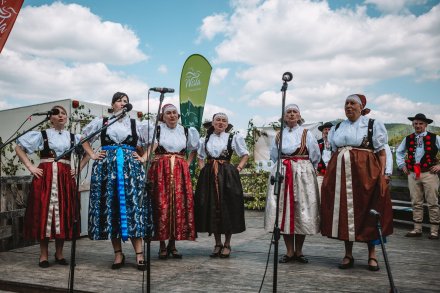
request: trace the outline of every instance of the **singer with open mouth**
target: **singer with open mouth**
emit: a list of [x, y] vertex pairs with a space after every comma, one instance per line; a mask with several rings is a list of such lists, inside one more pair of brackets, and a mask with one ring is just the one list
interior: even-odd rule
[[322, 235], [345, 241], [345, 256], [339, 265], [339, 269], [347, 269], [353, 267], [354, 261], [352, 250], [354, 241], [368, 243], [368, 269], [372, 271], [379, 270], [375, 249], [375, 242], [379, 237], [376, 228], [376, 218], [370, 214], [371, 208], [379, 212], [384, 237], [393, 233], [392, 220], [392, 207], [389, 190], [386, 180], [386, 145], [388, 141], [388, 135], [383, 123], [365, 116], [371, 110], [365, 107], [367, 102], [366, 97], [360, 94], [347, 96], [344, 109], [347, 119], [332, 127], [329, 136], [333, 153], [328, 165], [321, 192], [321, 231]]
[[[150, 237], [152, 229], [152, 216], [150, 199], [145, 190], [145, 171], [143, 165], [147, 156], [145, 152], [141, 157], [136, 151], [136, 147], [146, 144], [148, 137], [148, 126], [128, 117], [124, 112], [128, 112], [132, 107], [126, 94], [121, 92], [115, 92], [111, 103], [114, 117], [118, 117], [122, 114], [123, 118], [112, 124], [91, 140], [83, 144], [84, 149], [93, 161], [90, 190], [88, 234], [91, 240], [102, 240], [111, 239], [115, 256], [111, 269], [120, 269], [125, 263], [125, 256], [122, 251], [121, 240], [126, 241], [129, 237], [136, 254], [137, 270], [145, 270], [146, 266], [142, 249], [142, 237]], [[98, 117], [85, 126], [82, 133], [84, 137], [100, 129], [116, 118]], [[94, 151], [90, 145], [99, 138], [101, 143], [101, 150]]]
[[[64, 241], [72, 239], [73, 234], [74, 208], [74, 198], [76, 194], [75, 171], [72, 167], [70, 154], [57, 162], [53, 161], [55, 157], [64, 153], [80, 140], [80, 135], [75, 135], [64, 129], [68, 119], [67, 112], [64, 107], [57, 105], [49, 112], [51, 128], [40, 131], [30, 131], [18, 139], [15, 151], [20, 159], [33, 176], [25, 214], [24, 233], [24, 238], [28, 240], [40, 240], [40, 252], [39, 267], [44, 268], [49, 267], [48, 252], [49, 239], [55, 239], [55, 245], [56, 251], [54, 256], [56, 264], [65, 265], [69, 264], [63, 256], [63, 249]], [[40, 159], [38, 167], [34, 165], [27, 155], [39, 151]], [[79, 229], [75, 236], [79, 236]]]

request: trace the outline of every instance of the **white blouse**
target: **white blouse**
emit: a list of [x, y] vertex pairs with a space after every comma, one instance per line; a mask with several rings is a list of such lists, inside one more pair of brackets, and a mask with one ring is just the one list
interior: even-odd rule
[[[160, 127], [159, 144], [161, 146], [168, 152], [179, 152], [186, 147], [188, 151], [193, 151], [198, 149], [200, 136], [197, 130], [193, 127], [188, 127], [188, 136], [186, 139], [184, 128], [181, 124], [177, 124], [175, 128], [169, 128], [165, 123], [161, 122], [157, 125]], [[155, 124], [148, 122], [149, 134], [148, 138], [148, 142], [151, 143], [154, 131]], [[157, 143], [157, 139], [156, 137], [155, 143]], [[143, 123], [147, 124], [146, 122]]]
[[[282, 153], [285, 154], [291, 154], [295, 152], [300, 146], [304, 128], [298, 125], [292, 128], [286, 127], [283, 130]], [[306, 146], [309, 154], [309, 158], [315, 169], [316, 169], [318, 164], [321, 159], [320, 149], [317, 141], [313, 134], [308, 130], [306, 138]], [[278, 150], [275, 136], [272, 143], [270, 151], [270, 159], [274, 162], [276, 162], [278, 158]]]
[[[230, 133], [223, 132], [219, 135], [212, 133], [209, 139], [207, 143], [206, 142], [206, 147], [210, 155], [215, 158], [218, 158], [227, 148]], [[244, 138], [240, 133], [236, 133], [233, 137], [231, 144], [232, 149], [236, 152], [239, 157], [242, 157], [249, 154]], [[207, 158], [207, 154], [205, 149], [205, 145], [206, 137], [201, 139], [200, 140], [200, 144], [198, 150], [198, 158], [203, 160]]]
[[[364, 139], [368, 139], [368, 126], [369, 118], [360, 115], [359, 119], [353, 122], [347, 119], [340, 123], [339, 127], [335, 132], [335, 126], [332, 127], [329, 133], [329, 139], [332, 147], [332, 151], [336, 151], [340, 147], [348, 146], [359, 147]], [[384, 145], [388, 143], [388, 137], [386, 129], [383, 123], [375, 119], [373, 126], [373, 133], [372, 140], [375, 153], [383, 149], [384, 149]]]
[[[107, 134], [114, 143], [120, 143], [124, 141], [128, 136], [132, 134], [131, 127], [130, 117], [126, 116], [120, 120], [115, 123], [111, 125], [107, 128]], [[94, 119], [82, 129], [82, 138], [87, 136], [101, 128], [103, 123], [103, 117], [98, 117]], [[148, 128], [145, 123], [142, 123], [136, 120], [136, 131], [138, 136], [138, 140], [137, 145], [141, 146], [146, 145]], [[91, 144], [99, 138], [100, 138], [100, 132], [89, 141]], [[108, 119], [109, 123], [113, 121], [112, 119]]]
[[[61, 155], [71, 147], [70, 132], [65, 130], [59, 131], [52, 128], [46, 130], [48, 140], [49, 148], [55, 151], [57, 156]], [[36, 151], [44, 150], [44, 141], [42, 136], [41, 131], [30, 131], [21, 137], [17, 139], [17, 143], [26, 153], [31, 154]], [[79, 134], [75, 134], [75, 145], [79, 142], [81, 138]]]

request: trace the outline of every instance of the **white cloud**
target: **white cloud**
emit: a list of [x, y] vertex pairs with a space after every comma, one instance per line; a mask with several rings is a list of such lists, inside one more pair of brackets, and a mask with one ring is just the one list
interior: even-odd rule
[[[216, 32], [225, 38], [216, 48], [217, 55], [214, 61], [218, 65], [236, 63], [241, 66], [234, 74], [246, 84], [243, 90], [249, 96], [256, 97], [245, 99], [250, 106], [262, 109], [273, 109], [281, 106], [280, 91], [282, 74], [286, 71], [292, 72], [294, 77], [290, 83], [287, 98], [298, 103], [303, 108], [302, 115], [309, 122], [344, 118], [343, 103], [346, 96], [352, 93], [364, 93], [378, 82], [383, 82], [388, 79], [405, 78], [421, 83], [427, 81], [438, 81], [440, 77], [440, 55], [438, 51], [440, 44], [440, 3], [426, 13], [418, 16], [409, 13], [397, 15], [369, 16], [365, 5], [357, 6], [355, 10], [345, 9], [332, 10], [326, 1], [291, 0], [249, 1], [236, 0], [232, 2], [233, 12], [226, 18], [222, 18], [222, 27], [228, 27]], [[396, 11], [410, 5], [423, 3], [420, 1], [403, 1], [392, 9]], [[385, 5], [385, 1], [375, 1], [374, 5]]]
[[228, 23], [227, 22], [227, 15], [225, 14], [214, 14], [216, 15], [209, 16], [203, 19], [203, 23], [201, 27], [199, 29], [200, 33], [199, 37], [196, 42], [198, 43], [204, 39], [211, 40], [217, 35], [217, 34], [226, 32]]
[[160, 65], [158, 68], [158, 72], [162, 74], [164, 74], [168, 73], [168, 67], [165, 65]]
[[22, 9], [15, 23], [13, 33], [6, 44], [8, 49], [25, 54], [45, 58], [53, 58], [79, 62], [101, 62], [109, 64], [130, 64], [144, 60], [148, 58], [139, 48], [139, 39], [131, 29], [119, 23], [104, 21], [90, 11], [90, 9], [76, 4], [64, 4], [60, 2], [56, 2], [50, 5], [44, 5], [37, 7], [27, 6]]
[[229, 68], [215, 68], [211, 75], [210, 82], [211, 84], [216, 85], [220, 83], [221, 83], [221, 81], [225, 79], [229, 72]]
[[106, 104], [110, 103], [112, 94], [118, 90], [127, 92], [129, 96], [145, 96], [145, 92], [147, 88], [145, 83], [134, 77], [118, 72], [111, 72], [106, 65], [102, 63], [97, 63], [75, 64], [69, 66], [58, 60], [34, 58], [7, 50], [3, 50], [0, 56], [0, 97], [5, 98], [10, 98], [10, 102], [9, 106], [20, 106], [23, 102], [30, 103], [38, 103], [50, 101], [56, 99], [76, 98], [77, 99], [92, 99]]
[[110, 103], [113, 93], [117, 91], [125, 91], [133, 101], [145, 99], [147, 85], [137, 77], [131, 76], [121, 71], [112, 71], [107, 64], [117, 64], [122, 65], [138, 62], [149, 58], [139, 50], [139, 40], [132, 30], [118, 23], [103, 21], [95, 15], [89, 9], [76, 4], [63, 4], [58, 1], [50, 5], [45, 5], [37, 7], [27, 6], [23, 8], [14, 26], [14, 30], [0, 56], [0, 109], [50, 101], [56, 99], [76, 98], [106, 104]]
[[424, 0], [391, 0], [393, 1], [387, 0], [366, 0], [365, 3], [368, 4], [372, 4], [376, 6], [378, 10], [379, 10], [385, 13], [409, 13], [408, 6], [424, 4], [428, 1]]

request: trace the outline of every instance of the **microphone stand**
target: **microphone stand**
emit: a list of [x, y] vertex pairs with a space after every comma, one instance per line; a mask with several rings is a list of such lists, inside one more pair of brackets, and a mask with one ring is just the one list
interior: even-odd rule
[[390, 267], [383, 239], [381, 223], [380, 222], [380, 214], [378, 213], [374, 216], [376, 216], [376, 220], [377, 222], [376, 226], [379, 236], [382, 250], [384, 259], [386, 266], [387, 273], [390, 285], [390, 292], [393, 293], [398, 293], [398, 291], [394, 283]]
[[[147, 191], [145, 192], [148, 192], [149, 187], [148, 174], [151, 164], [153, 156], [154, 141], [155, 141], [157, 133], [157, 128], [159, 120], [160, 110], [161, 109], [164, 98], [164, 92], [160, 92], [159, 104], [155, 123], [154, 128], [153, 135], [151, 143], [149, 147], [148, 156], [146, 163], [146, 182], [145, 187]], [[145, 236], [146, 239], [144, 239], [147, 244], [147, 280], [147, 292], [150, 293], [151, 277], [151, 272], [150, 268], [151, 264], [151, 235], [147, 236], [149, 237]]]
[[[8, 140], [4, 143], [2, 143], [2, 140], [0, 136], [0, 195], [1, 193], [2, 177], [2, 173], [1, 164], [2, 166], [1, 150], [8, 145], [22, 136], [39, 126], [46, 122], [50, 119], [50, 116], [48, 114], [45, 119], [35, 125], [22, 133]], [[29, 119], [32, 115], [27, 118]]]
[[282, 104], [281, 125], [280, 138], [278, 146], [278, 155], [277, 166], [275, 176], [271, 176], [270, 183], [271, 181], [271, 185], [274, 185], [274, 194], [276, 197], [276, 212], [274, 228], [273, 232], [274, 238], [273, 245], [274, 243], [274, 256], [273, 279], [273, 292], [277, 292], [277, 280], [278, 258], [278, 249], [280, 236], [279, 219], [279, 201], [281, 186], [285, 177], [280, 173], [281, 163], [281, 157], [283, 136], [284, 122], [284, 109], [285, 105], [286, 93], [288, 85], [286, 80], [284, 80], [281, 90], [282, 92]]
[[77, 209], [80, 205], [79, 199], [80, 199], [79, 185], [81, 172], [80, 167], [83, 153], [82, 144], [88, 141], [96, 135], [106, 129], [111, 125], [115, 123], [119, 120], [124, 117], [127, 111], [127, 108], [124, 108], [122, 112], [114, 117], [114, 120], [110, 122], [81, 140], [75, 145], [60, 155], [55, 158], [55, 161], [59, 161], [61, 159], [65, 156], [70, 154], [74, 149], [77, 156], [77, 160], [76, 187], [76, 197], [73, 199], [74, 213], [71, 252], [71, 258], [69, 274], [69, 284], [68, 286], [69, 292], [74, 292], [74, 276], [76, 261], [76, 236], [78, 229], [77, 225], [79, 220]]
[[14, 141], [32, 130], [37, 127], [48, 121], [50, 118], [50, 116], [48, 114], [45, 119], [40, 122], [22, 133], [18, 135], [17, 136], [10, 139], [4, 143], [0, 145], [0, 150], [1, 150], [9, 144], [13, 142]]

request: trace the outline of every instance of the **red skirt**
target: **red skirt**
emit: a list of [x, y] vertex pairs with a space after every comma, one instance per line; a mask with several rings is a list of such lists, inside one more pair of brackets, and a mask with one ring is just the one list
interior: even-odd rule
[[[369, 213], [372, 208], [381, 213], [381, 224], [384, 237], [393, 233], [393, 219], [391, 199], [388, 187], [381, 172], [380, 162], [378, 158], [373, 152], [357, 149], [346, 150], [345, 158], [341, 156], [339, 173], [341, 179], [337, 180], [338, 166], [338, 156], [340, 152], [334, 154], [329, 162], [322, 186], [321, 193], [321, 231], [322, 235], [343, 240], [365, 242], [377, 239], [379, 238], [376, 227], [376, 218]], [[345, 159], [349, 159], [351, 167], [348, 171], [345, 168]], [[340, 191], [338, 194], [338, 181], [339, 181]]]
[[150, 183], [153, 213], [153, 220], [155, 233], [153, 240], [159, 240], [163, 241], [168, 239], [181, 240], [194, 240], [196, 236], [194, 220], [194, 212], [193, 193], [189, 167], [183, 156], [177, 155], [166, 154], [164, 155], [156, 155], [148, 174], [148, 179]]
[[[71, 168], [70, 165], [60, 162], [55, 163], [49, 162], [45, 162], [39, 164], [38, 168], [43, 169], [43, 175], [39, 178], [34, 177], [31, 184], [31, 188], [27, 203], [24, 224], [24, 238], [28, 240], [42, 240], [46, 238], [71, 240], [73, 235], [73, 225], [75, 212], [74, 208], [77, 204], [73, 201], [76, 195], [76, 183], [70, 172]], [[80, 236], [79, 212], [76, 213], [78, 219], [76, 236]], [[52, 178], [56, 178], [56, 182], [53, 182]], [[57, 173], [53, 175], [53, 170]], [[56, 168], [52, 168], [55, 164]]]

